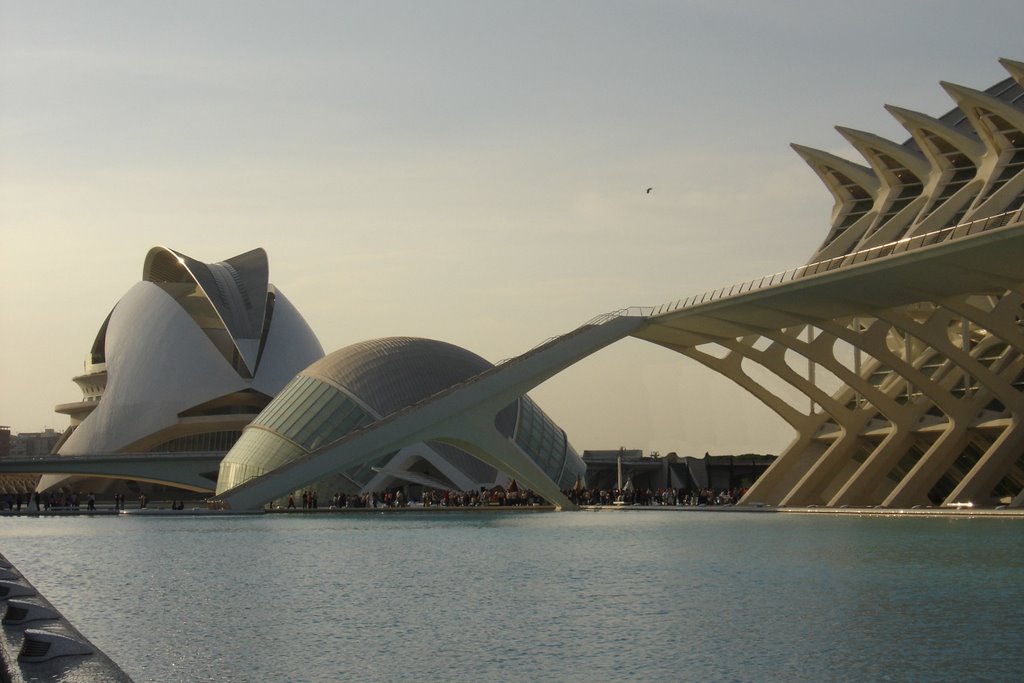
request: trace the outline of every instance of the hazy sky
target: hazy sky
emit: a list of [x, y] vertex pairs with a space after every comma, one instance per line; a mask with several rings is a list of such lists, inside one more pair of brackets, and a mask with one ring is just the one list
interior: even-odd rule
[[[938, 116], [952, 107], [939, 79], [983, 89], [1007, 76], [996, 58], [1024, 59], [1021, 0], [981, 2], [556, 2], [0, 2], [0, 422], [18, 432], [68, 425], [52, 406], [81, 398], [72, 380], [110, 307], [140, 278], [144, 255], [154, 245], [168, 246], [205, 261], [218, 261], [259, 246], [268, 250], [272, 281], [301, 310], [328, 352], [362, 340], [393, 335], [427, 336], [461, 345], [493, 361], [514, 356], [601, 313], [633, 305], [653, 305], [801, 264], [826, 233], [832, 200], [813, 173], [788, 146], [792, 141], [853, 156], [832, 126], [845, 125], [903, 141], [908, 135], [881, 107], [887, 102]], [[629, 338], [561, 374], [531, 393], [580, 449], [631, 447], [685, 454], [779, 451], [790, 437], [781, 421], [733, 384], [685, 358]]]

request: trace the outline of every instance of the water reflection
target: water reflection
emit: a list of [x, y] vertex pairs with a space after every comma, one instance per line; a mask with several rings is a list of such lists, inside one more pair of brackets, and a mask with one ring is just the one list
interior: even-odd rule
[[126, 518], [21, 518], [5, 520], [3, 552], [90, 638], [138, 681], [332, 680], [342, 676], [363, 680], [536, 679], [744, 680], [833, 681], [1015, 678], [1024, 657], [999, 645], [1021, 634], [1016, 612], [1024, 597], [1017, 578], [1024, 558], [1024, 528], [1018, 520], [962, 520], [621, 511], [616, 513]]

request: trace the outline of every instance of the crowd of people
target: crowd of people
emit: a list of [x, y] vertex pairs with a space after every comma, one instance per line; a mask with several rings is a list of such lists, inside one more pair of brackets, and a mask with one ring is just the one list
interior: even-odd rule
[[[425, 489], [419, 498], [410, 498], [402, 488], [357, 494], [335, 493], [325, 507], [332, 509], [374, 509], [403, 508], [411, 506], [451, 508], [492, 506], [501, 507], [544, 505], [545, 501], [531, 491], [514, 487], [507, 489], [499, 486], [491, 489], [460, 491]], [[620, 489], [575, 488], [563, 491], [567, 498], [578, 505], [695, 506], [719, 506], [736, 504], [745, 492], [745, 488], [734, 488], [717, 491], [707, 488], [695, 490], [666, 488], [650, 489]], [[285, 507], [291, 509], [320, 509], [321, 505], [316, 490], [307, 490], [298, 495], [289, 495]]]
[[716, 506], [736, 504], [745, 492], [745, 488], [738, 487], [718, 491], [708, 488], [694, 490], [666, 488], [650, 489], [636, 489], [630, 488], [620, 489], [610, 488], [598, 489], [586, 488], [570, 489], [563, 492], [570, 500], [578, 505], [627, 505], [650, 506]]
[[[521, 489], [514, 485], [506, 488], [499, 486], [489, 489], [459, 491], [424, 489], [419, 499], [411, 499], [402, 488], [357, 494], [335, 493], [327, 505], [328, 509], [401, 508], [412, 506], [449, 508], [525, 506], [543, 505], [547, 502], [528, 489]], [[602, 505], [670, 506], [719, 506], [736, 504], [745, 492], [745, 488], [734, 488], [718, 491], [708, 488], [695, 490], [664, 488], [627, 488], [623, 489], [579, 487], [562, 491], [568, 499], [579, 506]], [[20, 512], [24, 506], [31, 510], [49, 511], [54, 510], [80, 511], [83, 499], [80, 494], [57, 491], [52, 493], [8, 494], [0, 501], [0, 511]], [[299, 496], [288, 495], [286, 508], [319, 509], [321, 505], [316, 490], [305, 490]], [[96, 496], [90, 492], [84, 498], [87, 511], [96, 510]], [[114, 510], [123, 510], [125, 505], [124, 494], [114, 494]], [[146, 508], [149, 502], [144, 495], [139, 495], [138, 508]], [[184, 501], [174, 500], [170, 509], [184, 510]]]
[[8, 494], [0, 503], [0, 510], [5, 510], [20, 512], [23, 506], [31, 510], [41, 510], [48, 511], [56, 509], [79, 511], [84, 499], [87, 510], [91, 511], [96, 509], [96, 498], [94, 494], [90, 493], [84, 496], [76, 492], [56, 491], [52, 493], [26, 493]]
[[[411, 506], [437, 507], [526, 506], [544, 504], [544, 501], [530, 491], [511, 487], [507, 489], [500, 487], [475, 491], [457, 491], [425, 489], [419, 499], [412, 499], [400, 488], [376, 492], [366, 492], [359, 494], [336, 493], [332, 497], [329, 505], [330, 509], [395, 508], [403, 508]], [[314, 490], [302, 491], [299, 496], [289, 495], [285, 508], [296, 509], [319, 509], [318, 493]]]
[[[0, 499], [0, 511], [21, 512], [25, 510], [32, 512], [83, 512], [92, 512], [97, 510], [97, 496], [93, 493], [82, 493], [57, 490], [52, 492], [7, 494]], [[115, 511], [125, 510], [126, 495], [122, 493], [111, 493], [112, 506]], [[147, 508], [150, 502], [145, 494], [139, 494], [137, 504], [139, 509]], [[185, 510], [184, 500], [174, 500], [169, 502], [171, 510]], [[106, 509], [110, 509], [109, 503], [105, 503]]]

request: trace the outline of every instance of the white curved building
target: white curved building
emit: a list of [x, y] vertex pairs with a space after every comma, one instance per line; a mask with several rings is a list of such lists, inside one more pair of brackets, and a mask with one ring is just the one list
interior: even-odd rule
[[864, 159], [866, 165], [799, 145], [794, 146], [836, 199], [827, 236], [807, 265], [662, 308], [636, 336], [666, 346], [723, 374], [763, 401], [795, 430], [794, 440], [741, 501], [786, 506], [899, 507], [939, 505], [1024, 506], [1024, 279], [1019, 245], [1024, 218], [1024, 63], [1000, 60], [1010, 76], [983, 91], [942, 82], [956, 106], [938, 118], [897, 107], [886, 108], [911, 134], [902, 144], [841, 126], [838, 131]]
[[[1020, 284], [1012, 280], [981, 275], [964, 260], [960, 266], [933, 274], [936, 281], [963, 281], [962, 289], [954, 296], [920, 292], [911, 306], [896, 306], [807, 328], [803, 336], [814, 341], [798, 351], [825, 372], [838, 367], [835, 352], [821, 353], [827, 346], [852, 345], [857, 379], [817, 406], [792, 445], [749, 493], [748, 499], [788, 505], [879, 505], [888, 507], [953, 504], [1021, 504], [1024, 487], [1024, 429], [1022, 425], [1024, 370], [1020, 329]], [[957, 225], [962, 232], [1020, 223], [1024, 196], [1024, 63], [999, 60], [1011, 76], [983, 91], [945, 82], [941, 84], [957, 106], [939, 118], [893, 106], [885, 107], [912, 136], [900, 145], [863, 131], [836, 128], [868, 163], [864, 166], [794, 145], [835, 198], [831, 229], [812, 262], [841, 257], [852, 263], [854, 254], [898, 240], [910, 240]], [[989, 266], [994, 273], [1008, 254], [992, 253]]]
[[[82, 401], [56, 406], [56, 411], [71, 416], [71, 425], [56, 450], [59, 455], [199, 451], [228, 451], [244, 428], [297, 372], [324, 355], [322, 348], [306, 321], [279, 290], [268, 282], [268, 261], [261, 248], [210, 265], [165, 247], [153, 247], [146, 256], [142, 279], [120, 299], [100, 328], [81, 375], [73, 379], [83, 391]], [[68, 477], [45, 475], [38, 486], [42, 491], [68, 481]]]
[[[301, 372], [245, 430], [240, 440], [222, 461], [216, 490], [220, 493], [297, 460], [361, 428], [374, 423], [494, 367], [491, 363], [459, 346], [422, 338], [396, 337], [357, 343], [328, 355]], [[437, 439], [405, 446], [396, 451], [344, 464], [334, 474], [302, 488], [316, 489], [324, 500], [337, 492], [354, 493], [410, 485], [445, 490], [469, 490], [509, 483], [510, 478], [499, 469], [476, 458], [451, 440]], [[585, 471], [585, 465], [563, 432], [528, 396], [520, 396], [497, 413], [492, 427], [543, 470], [545, 476], [562, 489], [571, 488]]]

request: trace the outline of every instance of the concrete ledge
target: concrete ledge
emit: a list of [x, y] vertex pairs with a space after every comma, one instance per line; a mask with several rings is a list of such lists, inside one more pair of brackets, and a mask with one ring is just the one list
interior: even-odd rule
[[49, 603], [15, 567], [0, 554], [0, 609], [3, 613], [0, 625], [0, 679], [5, 683], [26, 683], [38, 681], [74, 681], [78, 683], [131, 683], [131, 678], [115, 663], [89, 641]]
[[551, 505], [501, 506], [484, 505], [480, 506], [454, 507], [432, 506], [428, 507], [416, 506], [393, 508], [389, 507], [367, 508], [335, 508], [331, 507], [310, 509], [294, 508], [276, 508], [264, 510], [269, 514], [385, 514], [409, 514], [490, 513], [494, 512], [511, 513], [526, 513], [555, 512], [555, 507]]
[[787, 507], [789, 508], [773, 508], [779, 512], [794, 514], [819, 514], [842, 515], [877, 516], [891, 517], [902, 516], [933, 517], [986, 518], [1003, 518], [1024, 519], [1024, 509], [1018, 508], [1005, 508], [1001, 509], [987, 508], [948, 508], [944, 507], [900, 508], [886, 508], [882, 507], [866, 508], [859, 507], [829, 508]]
[[896, 517], [903, 516], [932, 517], [950, 517], [973, 518], [980, 517], [1024, 519], [1024, 509], [1018, 508], [995, 509], [991, 508], [904, 508], [858, 507], [835, 508], [819, 507], [779, 507], [759, 505], [685, 506], [636, 506], [594, 505], [580, 507], [584, 511], [666, 511], [692, 513], [763, 513], [796, 514], [841, 515]]

